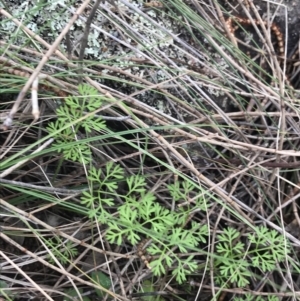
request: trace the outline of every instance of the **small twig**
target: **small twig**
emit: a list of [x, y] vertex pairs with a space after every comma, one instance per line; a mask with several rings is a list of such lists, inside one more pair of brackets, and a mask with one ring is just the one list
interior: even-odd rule
[[66, 47], [69, 61], [70, 60], [72, 59], [72, 49], [70, 37], [70, 33], [69, 31], [66, 35]]
[[81, 43], [80, 51], [79, 56], [79, 67], [78, 71], [79, 75], [78, 79], [78, 83], [79, 85], [82, 81], [83, 75], [83, 62], [84, 54], [88, 41], [88, 37], [93, 19], [95, 15], [99, 5], [102, 0], [97, 0], [92, 9], [88, 18], [87, 19], [85, 28]]
[[8, 180], [0, 178], [0, 183], [6, 184], [19, 186], [20, 187], [24, 187], [37, 190], [50, 192], [52, 193], [66, 195], [70, 195], [79, 194], [89, 189], [80, 189], [76, 190], [66, 189], [51, 187], [42, 186], [31, 184], [26, 183], [12, 180]]
[[108, 116], [99, 115], [101, 116], [98, 116], [104, 120], [109, 120], [118, 121], [122, 122], [120, 121], [125, 121], [131, 119], [131, 116], [122, 116], [118, 117]]
[[33, 81], [32, 88], [32, 114], [34, 118], [35, 121], [39, 119], [40, 114], [38, 102], [38, 77]]
[[[0, 174], [0, 178], [3, 178], [9, 174], [14, 170], [16, 169], [31, 159], [28, 158], [20, 161]], [[54, 141], [54, 140], [55, 139], [51, 138], [47, 141], [32, 153], [33, 154], [35, 154], [39, 152], [44, 149]]]
[[231, 22], [231, 18], [228, 18], [226, 22], [223, 15], [223, 13], [220, 8], [218, 3], [215, 3], [215, 7], [219, 18], [223, 26], [224, 30], [225, 28], [226, 34], [229, 38], [234, 46], [237, 47], [237, 42], [234, 36], [230, 30], [229, 22]]
[[[279, 162], [264, 162], [258, 165], [260, 166], [274, 168], [296, 168], [300, 167], [300, 161], [292, 162], [288, 163], [290, 162], [277, 161]], [[229, 160], [223, 159], [207, 159], [205, 160], [209, 161], [222, 164], [226, 164], [226, 166], [233, 166], [231, 165], [237, 166], [242, 165], [246, 165], [246, 164], [243, 160], [239, 159], [227, 159]], [[276, 159], [275, 157], [274, 160]]]

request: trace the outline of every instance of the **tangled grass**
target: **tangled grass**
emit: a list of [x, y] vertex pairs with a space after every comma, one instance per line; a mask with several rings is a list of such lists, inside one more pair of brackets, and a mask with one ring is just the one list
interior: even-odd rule
[[[236, 5], [217, 2], [152, 1], [147, 3], [121, 1], [103, 2], [53, 1], [47, 5], [37, 0], [21, 2], [2, 1], [0, 32], [1, 119], [2, 123], [0, 162], [1, 203], [0, 220], [0, 296], [6, 300], [194, 300], [207, 299], [264, 300], [295, 299], [299, 297], [299, 264], [298, 255], [300, 218], [298, 214], [299, 176], [299, 122], [297, 82], [294, 78], [299, 64], [291, 65], [276, 53], [276, 38], [266, 22], [257, 22], [257, 7], [247, 2], [237, 1]], [[234, 37], [228, 30], [226, 20], [238, 14], [249, 18], [251, 25], [236, 24]], [[272, 20], [279, 8], [288, 11], [287, 6], [266, 3], [260, 6], [269, 13], [268, 20]], [[37, 90], [39, 107], [35, 104]], [[285, 71], [291, 81], [285, 80]]]

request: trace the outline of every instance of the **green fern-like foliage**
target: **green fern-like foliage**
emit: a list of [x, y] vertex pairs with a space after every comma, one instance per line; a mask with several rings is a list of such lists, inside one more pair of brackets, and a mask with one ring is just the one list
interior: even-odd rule
[[109, 162], [106, 166], [105, 172], [102, 172], [102, 170], [97, 170], [94, 166], [89, 170], [89, 174], [88, 176], [90, 191], [85, 191], [81, 199], [81, 203], [86, 207], [89, 208], [88, 214], [90, 219], [97, 219], [100, 223], [104, 224], [112, 218], [110, 213], [107, 208], [111, 208], [115, 205], [114, 200], [115, 191], [118, 187], [118, 181], [124, 178], [124, 174], [123, 169], [116, 165], [114, 166], [113, 162]]
[[56, 112], [57, 116], [57, 121], [49, 123], [47, 129], [50, 134], [53, 134], [55, 141], [54, 145], [57, 149], [57, 151], [63, 153], [65, 159], [85, 164], [91, 161], [91, 151], [88, 144], [80, 142], [81, 133], [84, 132], [85, 136], [93, 130], [100, 131], [105, 128], [105, 123], [100, 117], [96, 117], [93, 112], [101, 107], [103, 100], [96, 89], [87, 85], [79, 85], [78, 90], [79, 96], [69, 96], [64, 100], [64, 104], [57, 108]]
[[221, 257], [216, 262], [218, 273], [216, 280], [219, 284], [230, 283], [235, 284], [239, 287], [244, 287], [250, 283], [249, 280], [253, 273], [254, 268], [258, 268], [265, 272], [270, 272], [275, 269], [276, 264], [283, 261], [290, 251], [290, 248], [283, 236], [274, 230], [270, 230], [263, 226], [259, 227], [255, 227], [253, 233], [247, 235], [248, 248], [243, 242], [239, 241], [240, 233], [236, 229], [229, 227], [225, 229], [222, 234], [218, 235], [218, 240], [216, 248], [217, 254]]
[[251, 250], [249, 254], [251, 257], [253, 266], [260, 268], [264, 272], [270, 271], [275, 268], [276, 262], [282, 262], [290, 251], [290, 247], [283, 235], [274, 230], [269, 230], [266, 228], [261, 226], [256, 228], [256, 230], [253, 234], [249, 235], [249, 242], [252, 246]]
[[78, 252], [78, 251], [73, 245], [71, 241], [67, 241], [65, 244], [57, 237], [53, 238], [46, 241], [45, 242], [46, 244], [51, 251], [52, 255], [48, 254], [48, 259], [50, 263], [55, 264], [55, 262], [53, 258], [54, 257], [58, 259], [62, 265], [64, 265], [70, 262], [77, 256]]
[[[156, 255], [156, 259], [150, 263], [154, 275], [160, 276], [166, 273], [166, 267], [175, 267], [172, 272], [177, 281], [181, 283], [186, 280], [186, 276], [198, 267], [191, 255], [187, 258], [177, 256], [174, 247], [177, 252], [186, 253], [196, 248], [200, 242], [205, 243], [208, 233], [208, 229], [206, 225], [200, 226], [195, 222], [191, 223], [188, 230], [183, 228], [183, 222], [187, 219], [189, 212], [184, 210], [172, 211], [161, 205], [153, 194], [147, 191], [146, 182], [142, 176], [135, 176], [125, 177], [123, 169], [119, 166], [109, 161], [104, 171], [98, 170], [92, 167], [89, 173], [90, 191], [84, 193], [81, 199], [82, 204], [89, 208], [89, 217], [97, 219], [101, 223], [107, 225], [106, 239], [111, 243], [121, 244], [125, 238], [133, 245], [137, 245], [145, 235], [154, 241], [147, 249], [148, 253], [152, 255]], [[116, 206], [114, 199], [119, 181], [125, 178], [127, 193], [118, 197], [124, 202], [115, 209], [118, 213], [117, 217], [112, 215], [110, 210]]]

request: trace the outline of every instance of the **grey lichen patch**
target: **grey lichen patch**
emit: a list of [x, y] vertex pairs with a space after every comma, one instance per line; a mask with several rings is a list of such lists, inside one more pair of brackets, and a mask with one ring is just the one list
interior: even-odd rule
[[[93, 20], [92, 28], [88, 37], [88, 45], [85, 50], [86, 58], [91, 59], [103, 60], [107, 58], [129, 56], [142, 57], [144, 52], [156, 55], [175, 56], [172, 46], [174, 41], [170, 33], [178, 34], [180, 23], [179, 21], [177, 25], [173, 17], [171, 20], [163, 10], [147, 9], [143, 15], [119, 1], [107, 1], [101, 4], [101, 7]], [[50, 43], [54, 41], [57, 36], [67, 23], [72, 15], [71, 7], [74, 13], [76, 7], [80, 5], [78, 1], [66, 0], [43, 1], [39, 0], [26, 1], [16, 0], [14, 1], [6, 1], [12, 15], [17, 19], [22, 21], [24, 25]], [[20, 31], [17, 32], [17, 27], [13, 21], [5, 20], [0, 23], [0, 29], [4, 34], [1, 38], [10, 41], [14, 35], [18, 35], [18, 43], [23, 44], [27, 43], [28, 37]], [[74, 55], [78, 54], [80, 45], [84, 30], [86, 21], [86, 16], [77, 20], [70, 30], [71, 39]], [[143, 12], [143, 3], [138, 1], [131, 1], [132, 6]], [[116, 59], [116, 66], [119, 67], [120, 60]], [[176, 49], [177, 56], [181, 49]], [[66, 49], [64, 41], [61, 46]], [[163, 30], [157, 26], [162, 26]]]
[[[19, 1], [9, 1], [6, 3], [8, 6], [12, 15], [20, 21], [27, 27], [37, 34], [42, 33], [45, 35], [49, 35], [52, 32], [57, 32], [64, 28], [69, 18], [69, 13], [61, 9], [60, 5], [71, 1], [59, 0], [54, 0], [48, 3], [39, 0], [33, 1]], [[17, 25], [12, 21], [5, 21], [0, 23], [1, 29], [5, 29], [10, 28], [11, 30], [3, 37], [7, 40], [11, 39], [11, 35], [16, 34]], [[26, 39], [25, 35], [23, 39]], [[48, 34], [46, 32], [47, 29]]]
[[[190, 45], [192, 35], [188, 26], [185, 26], [185, 21], [178, 11], [170, 9], [146, 7], [142, 1], [135, 0], [129, 1], [129, 5], [125, 5], [126, 1], [106, 1], [102, 2], [93, 20], [84, 57], [93, 65], [101, 64], [101, 75], [95, 79], [102, 84], [107, 85], [126, 95], [134, 93], [136, 98], [167, 114], [175, 114], [176, 109], [182, 115], [187, 114], [174, 106], [170, 108], [170, 103], [160, 90], [155, 88], [142, 92], [145, 86], [135, 78], [140, 78], [147, 81], [155, 86], [161, 84], [167, 92], [184, 101], [192, 103], [192, 97], [185, 91], [184, 82], [191, 80], [197, 82], [198, 87], [202, 89], [200, 80], [189, 73], [189, 65], [203, 68], [198, 61], [204, 60], [211, 70], [216, 66], [214, 61], [216, 57], [209, 58], [202, 55], [200, 50]], [[17, 0], [13, 1], [6, 1], [12, 14], [26, 26], [39, 35], [50, 44], [52, 43], [69, 21], [73, 13], [80, 4], [77, 0], [54, 0], [48, 3], [48, 1], [34, 0], [28, 1]], [[69, 33], [71, 42], [72, 54], [78, 57], [86, 22], [91, 6], [85, 12], [72, 26]], [[5, 20], [0, 22], [0, 30], [7, 33], [1, 37], [18, 45], [28, 45], [28, 37], [18, 30], [13, 21]], [[66, 43], [64, 39], [59, 48], [66, 51]], [[219, 90], [215, 90], [211, 87], [209, 93], [219, 95]], [[221, 59], [217, 68], [225, 68]], [[203, 37], [199, 35], [200, 42], [205, 43]], [[197, 52], [196, 56], [191, 50], [192, 48]], [[141, 59], [141, 63], [137, 63], [135, 59]], [[11, 39], [14, 34], [17, 38]], [[110, 67], [105, 69], [103, 65]], [[178, 42], [179, 38], [182, 42]]]

